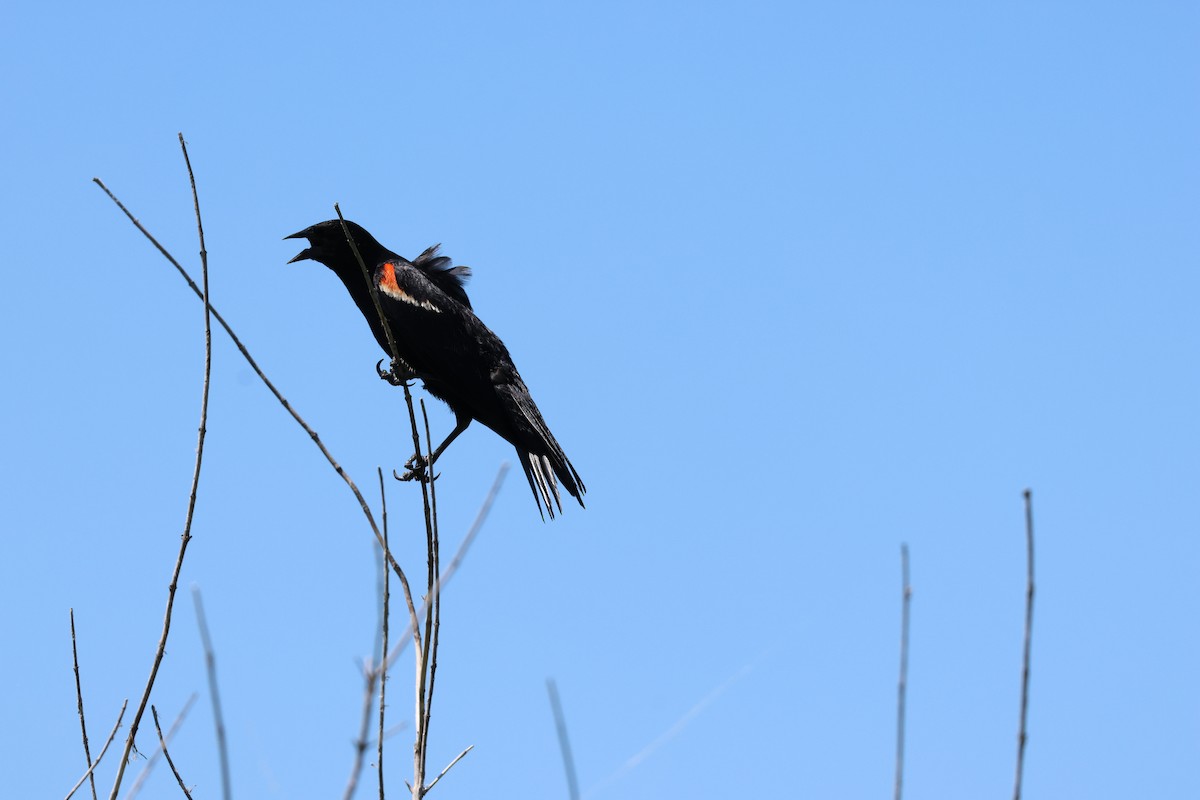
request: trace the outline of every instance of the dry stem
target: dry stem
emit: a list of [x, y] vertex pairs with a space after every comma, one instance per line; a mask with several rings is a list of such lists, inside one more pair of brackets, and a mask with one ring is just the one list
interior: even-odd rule
[[151, 706], [152, 716], [157, 734], [158, 734], [161, 750], [179, 785], [188, 800], [192, 800], [191, 794], [186, 786], [171, 757], [167, 748], [167, 742], [161, 729], [156, 709], [152, 704]]
[[895, 800], [900, 800], [902, 796], [905, 737], [906, 702], [909, 638], [910, 610], [912, 593], [909, 577], [909, 556], [907, 544], [901, 544], [902, 585], [902, 616], [897, 708], [897, 730], [894, 793]]
[[1024, 633], [1022, 680], [1015, 783], [1014, 788], [1014, 800], [1020, 800], [1022, 791], [1024, 756], [1027, 738], [1027, 719], [1031, 650], [1031, 636], [1033, 619], [1034, 585], [1034, 548], [1032, 498], [1031, 490], [1025, 489], [1024, 495], [1027, 555], [1027, 580]]
[[211, 370], [211, 308], [209, 302], [209, 282], [207, 256], [204, 243], [204, 236], [195, 181], [183, 136], [179, 134], [179, 139], [188, 171], [199, 234], [201, 264], [203, 285], [205, 357], [197, 451], [180, 547], [169, 587], [168, 596], [161, 634], [149, 676], [129, 730], [115, 780], [110, 795], [110, 800], [116, 800], [142, 716], [146, 708], [165, 650], [170, 628], [176, 590], [188, 544], [191, 538], [190, 532], [193, 519], [204, 450]]
[[[86, 726], [76, 643], [76, 635], [73, 608], [70, 608], [70, 620], [72, 643], [73, 667], [77, 696], [77, 707], [80, 720], [83, 745], [88, 766], [92, 764]], [[96, 800], [96, 794], [94, 774], [88, 774], [93, 800]]]

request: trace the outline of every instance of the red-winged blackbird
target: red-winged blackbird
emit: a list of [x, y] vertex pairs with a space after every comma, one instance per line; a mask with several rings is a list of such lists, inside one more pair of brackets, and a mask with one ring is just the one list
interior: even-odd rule
[[[379, 374], [394, 383], [414, 377], [422, 379], [427, 391], [447, 403], [456, 417], [456, 427], [427, 460], [418, 453], [408, 462], [410, 478], [429, 467], [472, 420], [478, 420], [514, 445], [541, 514], [543, 501], [552, 519], [555, 505], [563, 510], [555, 475], [568, 493], [583, 505], [584, 484], [548, 428], [503, 343], [474, 313], [462, 284], [471, 273], [468, 267], [451, 266], [451, 258], [439, 255], [436, 244], [411, 261], [385, 248], [360, 226], [348, 221], [347, 226], [367, 267], [396, 346], [401, 363], [392, 362], [392, 372]], [[286, 238], [307, 238], [310, 245], [288, 263], [309, 259], [325, 264], [340, 278], [367, 321], [379, 345], [391, 356], [388, 340], [361, 269], [351, 249], [339, 219], [316, 224]]]

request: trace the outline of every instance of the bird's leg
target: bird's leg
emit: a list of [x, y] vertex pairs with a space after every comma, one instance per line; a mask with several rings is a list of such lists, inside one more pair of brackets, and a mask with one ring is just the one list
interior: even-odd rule
[[379, 377], [394, 386], [399, 386], [404, 384], [409, 380], [418, 377], [418, 373], [411, 367], [400, 359], [396, 358], [391, 363], [391, 367], [389, 371], [384, 371], [381, 366], [384, 360], [380, 360], [376, 365], [376, 370]]
[[437, 459], [449, 445], [455, 439], [468, 427], [471, 421], [470, 417], [457, 419], [455, 428], [428, 458], [420, 453], [416, 453], [405, 463], [406, 471], [403, 475], [396, 475], [397, 480], [408, 481], [418, 478], [423, 481], [427, 480], [425, 473], [426, 469], [432, 466]]

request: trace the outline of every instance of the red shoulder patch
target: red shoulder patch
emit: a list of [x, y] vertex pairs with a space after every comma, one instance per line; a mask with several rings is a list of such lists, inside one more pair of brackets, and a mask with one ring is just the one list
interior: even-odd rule
[[393, 262], [386, 262], [379, 267], [377, 280], [379, 290], [384, 294], [396, 300], [436, 313], [441, 313], [441, 309], [428, 300], [418, 300], [399, 286], [396, 276], [397, 265]]
[[379, 284], [380, 288], [389, 293], [398, 294], [403, 294], [396, 280], [395, 269], [395, 265], [391, 262], [387, 262], [382, 265], [379, 272]]

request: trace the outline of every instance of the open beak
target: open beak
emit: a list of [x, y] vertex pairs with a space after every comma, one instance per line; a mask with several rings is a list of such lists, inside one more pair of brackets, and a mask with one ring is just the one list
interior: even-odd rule
[[[306, 248], [286, 263], [294, 263], [298, 261], [309, 259], [312, 257], [311, 248]], [[307, 238], [305, 231], [301, 231], [284, 237], [285, 241], [286, 239]]]

